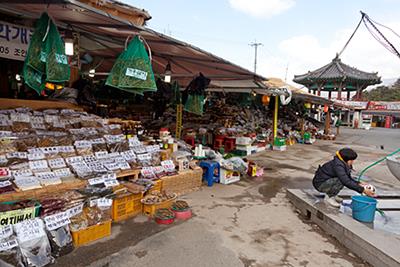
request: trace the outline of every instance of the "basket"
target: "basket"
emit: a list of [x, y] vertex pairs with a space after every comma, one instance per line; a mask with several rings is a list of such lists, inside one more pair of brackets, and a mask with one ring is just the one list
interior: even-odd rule
[[169, 209], [173, 206], [172, 205], [176, 198], [176, 194], [175, 197], [161, 203], [155, 204], [146, 204], [142, 202], [143, 204], [143, 214], [147, 215], [148, 216], [153, 217], [158, 209], [165, 208]]
[[118, 196], [113, 200], [112, 211], [112, 218], [114, 222], [118, 222], [129, 218], [139, 214], [142, 212], [142, 208], [143, 204], [141, 202], [142, 196], [143, 198], [143, 193], [134, 194], [128, 193]]
[[151, 193], [155, 191], [161, 192], [162, 191], [162, 187], [163, 181], [159, 179], [159, 180], [154, 181], [154, 183], [153, 187], [149, 190], [148, 189], [148, 193]]
[[71, 231], [74, 245], [76, 247], [82, 246], [89, 243], [100, 239], [111, 235], [111, 220], [95, 225], [79, 231]]
[[197, 170], [192, 170], [181, 172], [178, 175], [162, 177], [162, 187], [163, 191], [169, 192], [173, 192], [179, 195], [187, 194], [187, 193], [199, 190], [202, 184], [202, 176], [203, 174], [202, 169], [195, 169]]

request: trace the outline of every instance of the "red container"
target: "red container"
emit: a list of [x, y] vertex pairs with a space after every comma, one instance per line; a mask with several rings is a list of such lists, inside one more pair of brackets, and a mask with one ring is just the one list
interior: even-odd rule
[[179, 211], [177, 211], [173, 210], [176, 219], [185, 220], [190, 219], [192, 217], [192, 213], [191, 209], [187, 209], [189, 210]]
[[157, 224], [166, 225], [172, 224], [174, 222], [174, 218], [166, 219], [155, 218], [155, 221]]

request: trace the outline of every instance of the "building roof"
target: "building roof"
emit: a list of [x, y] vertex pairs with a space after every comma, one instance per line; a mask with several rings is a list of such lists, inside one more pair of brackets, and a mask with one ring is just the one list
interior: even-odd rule
[[381, 83], [381, 79], [376, 72], [371, 73], [362, 71], [348, 65], [344, 64], [337, 55], [330, 63], [318, 69], [307, 73], [302, 75], [295, 75], [293, 81], [297, 83], [302, 84], [306, 86], [311, 89], [316, 89], [318, 84], [322, 86], [321, 90], [329, 91], [330, 90], [337, 90], [339, 86], [338, 84], [342, 84], [342, 87], [350, 91], [359, 89], [363, 89], [368, 86]]
[[[92, 68], [96, 68], [96, 75], [107, 75], [118, 56], [125, 47], [127, 40], [133, 36], [139, 35], [145, 39], [151, 51], [153, 70], [156, 75], [163, 77], [166, 70], [166, 66], [170, 63], [173, 80], [178, 82], [181, 87], [186, 87], [194, 77], [201, 73], [211, 80], [210, 87], [233, 87], [251, 92], [251, 90], [258, 89], [268, 90], [266, 86], [262, 83], [266, 78], [199, 48], [171, 37], [142, 26], [137, 25], [124, 18], [109, 13], [77, 0], [17, 0], [5, 3], [0, 3], [0, 14], [6, 14], [19, 19], [14, 23], [33, 23], [45, 10], [51, 16], [60, 30], [71, 29], [75, 32], [79, 32], [80, 51], [81, 55], [87, 53], [94, 58], [95, 65], [86, 65], [82, 67], [82, 72], [87, 72]], [[241, 84], [237, 81], [248, 81]]]

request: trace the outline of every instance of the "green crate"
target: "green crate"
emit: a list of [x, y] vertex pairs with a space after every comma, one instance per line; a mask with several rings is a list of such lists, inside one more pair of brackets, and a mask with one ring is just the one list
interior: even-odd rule
[[284, 138], [275, 138], [274, 143], [275, 146], [285, 146], [286, 144], [286, 139]]

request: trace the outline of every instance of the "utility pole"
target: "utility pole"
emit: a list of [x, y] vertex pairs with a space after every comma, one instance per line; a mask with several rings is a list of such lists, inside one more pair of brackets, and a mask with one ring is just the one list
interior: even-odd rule
[[256, 40], [248, 45], [250, 45], [250, 46], [254, 47], [255, 51], [254, 66], [254, 72], [256, 75], [257, 65], [257, 54], [258, 46], [262, 46], [264, 44], [260, 43], [257, 43]]

